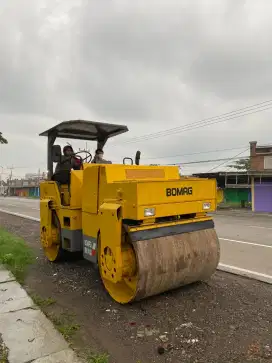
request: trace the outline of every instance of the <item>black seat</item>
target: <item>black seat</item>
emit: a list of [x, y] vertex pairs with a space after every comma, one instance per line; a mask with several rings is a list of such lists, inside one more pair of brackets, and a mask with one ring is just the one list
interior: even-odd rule
[[65, 184], [71, 185], [70, 184], [71, 177], [70, 170], [61, 170], [56, 173], [54, 173], [51, 179], [52, 181], [56, 181], [58, 183], [62, 185]]

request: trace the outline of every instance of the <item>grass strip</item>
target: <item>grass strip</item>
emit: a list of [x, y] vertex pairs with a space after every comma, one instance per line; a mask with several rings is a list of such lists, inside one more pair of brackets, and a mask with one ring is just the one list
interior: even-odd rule
[[1, 264], [13, 273], [17, 281], [21, 283], [24, 282], [28, 266], [33, 263], [35, 259], [33, 250], [29, 247], [23, 239], [12, 234], [11, 234], [2, 228], [0, 228], [0, 264]]

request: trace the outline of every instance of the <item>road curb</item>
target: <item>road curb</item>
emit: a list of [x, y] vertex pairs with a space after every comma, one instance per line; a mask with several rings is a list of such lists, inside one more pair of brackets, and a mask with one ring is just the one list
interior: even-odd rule
[[23, 218], [38, 222], [40, 222], [40, 218], [33, 217], [26, 215], [13, 212], [3, 209], [0, 209], [0, 212], [5, 213], [11, 215], [12, 215]]
[[245, 269], [234, 266], [223, 264], [219, 263], [218, 267], [217, 269], [222, 271], [238, 275], [246, 277], [253, 279], [270, 284], [272, 284], [272, 277], [269, 275], [264, 274]]
[[60, 333], [56, 330], [52, 323], [36, 305], [27, 293], [10, 272], [0, 265], [0, 329], [2, 342], [7, 349], [8, 353], [8, 362], [13, 363], [46, 363], [50, 362], [59, 363], [84, 363], [79, 359]]

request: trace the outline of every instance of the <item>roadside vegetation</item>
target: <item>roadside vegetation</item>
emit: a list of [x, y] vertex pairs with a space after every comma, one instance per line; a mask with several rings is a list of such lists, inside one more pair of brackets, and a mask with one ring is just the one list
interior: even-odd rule
[[[23, 239], [8, 232], [4, 229], [0, 227], [0, 265], [2, 265], [11, 272], [19, 283], [24, 283], [27, 273], [28, 267], [35, 262], [35, 257], [34, 252], [26, 243]], [[57, 301], [50, 297], [43, 298], [34, 292], [31, 292], [30, 296], [35, 304], [43, 311], [48, 318], [52, 321], [56, 328], [70, 344], [72, 339], [80, 328], [80, 325], [76, 323], [73, 314], [64, 312], [58, 313], [49, 312]], [[96, 354], [93, 353], [84, 355], [83, 359], [88, 363], [109, 363], [109, 357], [105, 354]], [[0, 363], [8, 363], [7, 357], [9, 352], [1, 340], [1, 334], [0, 337]]]
[[59, 315], [58, 316], [54, 315], [47, 314], [48, 318], [52, 321], [56, 328], [63, 336], [69, 343], [71, 339], [76, 333], [80, 328], [80, 325], [75, 322], [73, 314], [69, 314], [64, 312]]
[[7, 231], [0, 227], [0, 263], [5, 267], [12, 272], [18, 282], [23, 283], [26, 276], [28, 266], [32, 264], [35, 259], [33, 250], [26, 244], [24, 240], [7, 232]]
[[51, 305], [52, 305], [57, 301], [50, 297], [49, 298], [45, 298], [45, 299], [36, 294], [30, 294], [31, 297], [34, 303], [42, 309]]
[[8, 349], [3, 342], [1, 334], [0, 335], [0, 363], [9, 363], [8, 358], [9, 351]]
[[109, 363], [109, 356], [105, 354], [91, 354], [89, 355], [88, 355], [87, 359], [87, 363]]

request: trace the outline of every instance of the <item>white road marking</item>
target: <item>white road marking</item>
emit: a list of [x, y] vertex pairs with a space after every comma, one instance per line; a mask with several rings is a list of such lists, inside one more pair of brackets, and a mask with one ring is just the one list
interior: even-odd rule
[[272, 276], [254, 271], [245, 269], [230, 265], [219, 263], [218, 268], [216, 269], [223, 271], [235, 274], [244, 276], [258, 280], [264, 282], [271, 284], [272, 284]]
[[40, 222], [40, 218], [38, 218], [27, 215], [17, 213], [2, 209], [0, 209], [0, 213], [1, 212], [12, 215], [27, 219], [35, 221]]
[[255, 243], [252, 242], [242, 241], [232, 239], [222, 238], [219, 237], [219, 240], [222, 240], [230, 242], [239, 243], [244, 244], [251, 245], [255, 246], [260, 247], [272, 248], [272, 245], [268, 245]]
[[272, 227], [257, 226], [253, 225], [246, 225], [244, 226], [252, 228], [267, 229], [272, 229]]
[[[17, 204], [6, 204], [5, 206], [9, 207], [9, 206], [18, 208], [19, 207], [20, 209], [21, 206]], [[35, 210], [39, 211], [40, 209], [39, 208], [31, 207], [27, 206], [28, 209]]]
[[1, 200], [12, 200], [18, 202], [25, 203], [29, 203], [38, 202], [41, 200], [38, 198], [28, 198], [12, 197], [0, 197]]
[[4, 201], [5, 202], [10, 202], [8, 201], [12, 202], [28, 204], [32, 204], [37, 203], [41, 200], [37, 199], [25, 199], [23, 200], [19, 198], [9, 197], [11, 198], [7, 197], [4, 197], [6, 198], [0, 198], [0, 200]]
[[[263, 229], [271, 229], [272, 231], [272, 227], [260, 226], [244, 224], [241, 225], [244, 227], [254, 228]], [[237, 222], [233, 223], [220, 221], [221, 222], [216, 221], [215, 224], [218, 225], [220, 224], [222, 226], [231, 225], [235, 224], [237, 226], [242, 224], [236, 221]]]
[[32, 199], [26, 200], [14, 199], [13, 197], [9, 198], [5, 197], [7, 198], [0, 198], [0, 203], [3, 202], [4, 204], [9, 203], [16, 203], [18, 207], [19, 206], [23, 206], [21, 205], [28, 206], [33, 205], [33, 206], [37, 205], [38, 206], [40, 201], [39, 199], [37, 200], [30, 200]]

